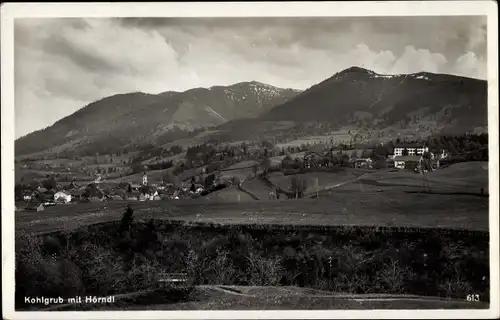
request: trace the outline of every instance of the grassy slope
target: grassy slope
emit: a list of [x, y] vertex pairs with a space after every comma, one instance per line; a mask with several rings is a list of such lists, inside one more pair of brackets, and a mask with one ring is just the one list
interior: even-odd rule
[[232, 186], [212, 193], [204, 197], [208, 200], [211, 200], [225, 202], [236, 202], [240, 201], [243, 202], [250, 201], [254, 201], [249, 195], [242, 191], [238, 190], [236, 186]]
[[[486, 193], [488, 192], [488, 177], [487, 162], [466, 162], [452, 165], [448, 167], [427, 173], [426, 178], [430, 184], [431, 188], [443, 192], [468, 192], [479, 193], [480, 188], [484, 188]], [[411, 172], [404, 172], [397, 171], [395, 172], [381, 171], [366, 176], [362, 180], [368, 183], [375, 183], [382, 186], [405, 186], [420, 187], [424, 184], [422, 175]]]
[[[346, 169], [339, 172], [334, 173], [326, 172], [310, 172], [298, 175], [298, 177], [306, 180], [307, 187], [306, 192], [312, 192], [316, 191], [316, 179], [318, 182], [318, 189], [321, 190], [325, 188], [331, 187], [337, 184], [343, 183], [349, 181], [354, 180], [358, 177], [364, 173], [354, 169]], [[278, 172], [269, 174], [269, 180], [274, 184], [280, 186], [284, 190], [288, 190], [290, 186], [290, 179], [292, 176], [288, 175], [286, 176], [281, 173]]]
[[[414, 194], [399, 192], [363, 192], [344, 191], [340, 192], [332, 192], [330, 196], [318, 199], [286, 200], [265, 200], [241, 203], [237, 202], [218, 202], [205, 199], [141, 202], [131, 202], [123, 201], [89, 204], [61, 205], [47, 208], [43, 213], [31, 212], [16, 212], [16, 230], [43, 232], [61, 228], [61, 221], [65, 220], [85, 225], [120, 219], [126, 203], [130, 203], [135, 210], [138, 217], [149, 217], [187, 221], [214, 222], [224, 224], [272, 223], [286, 225], [294, 224], [303, 225], [350, 225], [436, 227], [481, 230], [488, 230], [488, 198], [469, 196]], [[201, 212], [201, 216], [196, 216]]]

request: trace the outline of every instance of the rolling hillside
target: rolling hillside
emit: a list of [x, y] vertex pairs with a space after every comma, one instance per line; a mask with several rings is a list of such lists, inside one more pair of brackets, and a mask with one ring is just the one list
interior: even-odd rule
[[214, 126], [236, 119], [256, 117], [266, 112], [276, 105], [280, 104], [297, 95], [299, 91], [291, 89], [283, 89], [256, 82], [245, 82], [229, 86], [216, 86], [209, 88], [197, 88], [182, 92], [167, 92], [156, 95], [141, 93], [120, 94], [91, 103], [73, 114], [60, 120], [50, 127], [32, 133], [17, 140], [15, 147], [16, 155], [30, 154], [43, 151], [54, 154], [68, 152], [79, 154], [111, 153], [128, 146], [134, 148], [141, 144], [161, 144], [181, 138], [189, 136], [188, 131]]
[[245, 82], [225, 87], [197, 88], [182, 92], [167, 92], [156, 95], [133, 93], [109, 97], [93, 103], [47, 128], [16, 140], [16, 156], [44, 152], [49, 154], [90, 155], [112, 153], [126, 148], [130, 151], [146, 145], [164, 145], [180, 139], [194, 141], [199, 130], [210, 127], [214, 129], [211, 133], [202, 132], [203, 140], [236, 141], [271, 139], [285, 141], [352, 128], [356, 131], [367, 129], [363, 136], [372, 138], [393, 137], [408, 133], [426, 136], [438, 133], [453, 134], [476, 131], [484, 132], [487, 127], [487, 81], [442, 74], [422, 73], [399, 75], [383, 75], [358, 67], [353, 67], [340, 72], [302, 92], [290, 89], [282, 89], [256, 82]]
[[377, 123], [383, 126], [389, 126], [401, 122], [416, 120], [426, 120], [436, 122], [436, 127], [442, 130], [471, 130], [475, 127], [487, 125], [487, 86], [485, 81], [443, 74], [421, 73], [401, 75], [380, 75], [368, 70], [356, 67], [352, 67], [343, 71], [305, 91], [295, 98], [269, 111], [261, 119], [276, 121], [328, 121], [341, 125], [354, 124], [365, 120]]
[[219, 128], [228, 134], [218, 133], [219, 138], [230, 136], [237, 140], [247, 138], [262, 139], [261, 135], [280, 136], [281, 132], [315, 135], [334, 131], [343, 128], [371, 128], [379, 137], [395, 133], [416, 132], [425, 136], [438, 133], [447, 134], [461, 134], [474, 131], [485, 132], [487, 127], [487, 81], [449, 75], [423, 72], [414, 74], [388, 75], [381, 75], [369, 70], [357, 67], [352, 67], [338, 73], [306, 90], [297, 96], [263, 114], [257, 119], [245, 119], [223, 124]]

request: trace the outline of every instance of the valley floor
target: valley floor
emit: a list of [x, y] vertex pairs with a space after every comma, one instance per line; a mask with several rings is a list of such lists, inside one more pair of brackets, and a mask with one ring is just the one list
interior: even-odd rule
[[44, 212], [16, 212], [15, 223], [16, 231], [23, 231], [41, 233], [78, 228], [80, 226], [121, 219], [126, 205], [130, 204], [137, 219], [148, 219], [152, 218], [188, 222], [201, 222], [220, 224], [266, 224], [291, 225], [337, 226], [411, 227], [461, 229], [484, 231], [489, 231], [488, 214], [488, 197], [457, 195], [364, 191], [361, 196], [360, 191], [340, 190], [318, 199], [239, 201], [232, 202], [202, 199], [182, 200], [167, 200], [144, 202], [135, 202], [121, 201], [102, 203], [72, 204], [47, 207]]

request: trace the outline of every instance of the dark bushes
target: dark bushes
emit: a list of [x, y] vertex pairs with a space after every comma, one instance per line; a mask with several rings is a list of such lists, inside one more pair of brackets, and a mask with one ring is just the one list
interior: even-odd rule
[[16, 298], [22, 300], [24, 296], [72, 296], [78, 294], [104, 295], [129, 292], [151, 288], [157, 283], [156, 275], [165, 272], [187, 272], [195, 284], [246, 285], [295, 285], [339, 292], [364, 293], [401, 293], [461, 298], [470, 293], [480, 294], [484, 302], [489, 299], [488, 235], [480, 233], [443, 233], [437, 230], [396, 231], [355, 228], [306, 228], [294, 227], [266, 229], [249, 226], [217, 227], [190, 226], [159, 221], [135, 222], [124, 215], [124, 221], [93, 226], [72, 233], [68, 248], [58, 234], [40, 238], [20, 234], [16, 242]]

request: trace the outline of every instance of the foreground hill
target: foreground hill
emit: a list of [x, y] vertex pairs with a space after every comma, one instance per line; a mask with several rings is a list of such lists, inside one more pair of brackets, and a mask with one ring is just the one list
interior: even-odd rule
[[283, 89], [256, 82], [246, 82], [228, 86], [216, 86], [209, 88], [197, 88], [182, 92], [167, 92], [156, 95], [147, 94], [138, 92], [111, 96], [90, 104], [71, 115], [60, 120], [48, 128], [34, 132], [17, 140], [15, 146], [16, 155], [28, 154], [38, 152], [60, 153], [69, 152], [79, 154], [111, 153], [128, 146], [134, 147], [139, 144], [152, 143], [162, 143], [182, 137], [188, 136], [187, 132], [197, 129], [218, 125], [235, 119], [256, 117], [268, 111], [274, 106], [280, 104], [297, 95], [299, 91], [291, 89]]

